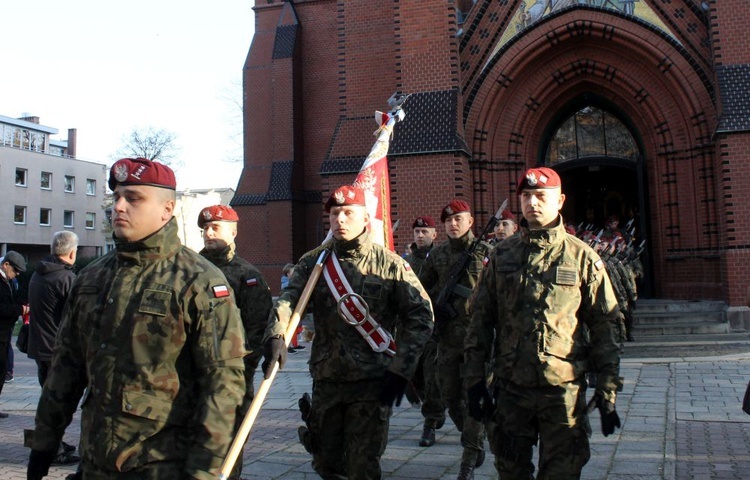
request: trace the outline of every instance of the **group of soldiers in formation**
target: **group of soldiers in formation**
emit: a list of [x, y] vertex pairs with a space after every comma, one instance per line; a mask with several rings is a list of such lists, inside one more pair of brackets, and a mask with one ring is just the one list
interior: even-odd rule
[[[180, 244], [173, 214], [176, 182], [170, 167], [143, 159], [120, 159], [110, 170], [109, 187], [114, 191], [113, 222], [116, 249], [85, 268], [76, 279], [61, 319], [52, 365], [39, 400], [27, 478], [44, 478], [77, 407], [81, 403], [81, 467], [74, 478], [209, 479], [223, 473], [228, 450], [254, 397], [253, 377], [259, 362], [266, 380], [285, 364], [293, 319], [309, 300], [315, 331], [309, 362], [313, 390], [300, 401], [303, 423], [297, 433], [312, 458], [312, 466], [322, 479], [380, 479], [392, 407], [400, 405], [404, 395], [421, 408], [425, 421], [419, 445], [431, 447], [448, 414], [461, 433], [462, 454], [458, 480], [470, 480], [485, 458], [484, 443], [487, 438], [500, 479], [543, 479], [578, 478], [589, 457], [590, 413], [599, 409], [603, 435], [611, 435], [620, 424], [616, 406], [623, 321], [633, 306], [638, 267], [631, 241], [601, 234], [593, 236], [598, 253], [588, 245], [590, 234], [567, 232], [560, 212], [565, 199], [559, 175], [548, 167], [530, 168], [519, 178], [517, 191], [522, 217], [519, 223], [510, 211], [503, 211], [491, 243], [475, 237], [470, 204], [455, 198], [439, 214], [448, 240], [435, 245], [437, 221], [422, 215], [413, 223], [414, 243], [405, 258], [371, 241], [365, 191], [356, 186], [343, 185], [332, 192], [325, 204], [333, 237], [301, 257], [275, 304], [267, 284], [257, 269], [236, 254], [237, 212], [223, 205], [205, 207], [197, 220], [206, 246], [198, 255]], [[594, 394], [588, 401], [586, 374], [597, 374]], [[239, 479], [243, 462], [240, 457], [228, 478]], [[539, 450], [538, 467], [532, 461], [535, 445]]]

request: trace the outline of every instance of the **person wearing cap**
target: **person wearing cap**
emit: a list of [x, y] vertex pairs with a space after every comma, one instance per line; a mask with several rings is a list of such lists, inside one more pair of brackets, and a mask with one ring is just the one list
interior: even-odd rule
[[[615, 334], [620, 312], [604, 262], [587, 244], [566, 232], [560, 211], [565, 199], [558, 174], [549, 167], [529, 168], [518, 180], [517, 189], [523, 216], [518, 234], [497, 245], [490, 254], [488, 263], [472, 297], [472, 315], [465, 342], [466, 372], [470, 415], [486, 420], [488, 436], [500, 478], [580, 478], [582, 468], [590, 458], [589, 436], [591, 432], [589, 410], [595, 407], [600, 410], [602, 435], [611, 435], [621, 423], [615, 408], [616, 393], [621, 383], [619, 376], [620, 348]], [[588, 371], [598, 374], [591, 407], [587, 408], [585, 375]], [[486, 364], [491, 361], [494, 383], [489, 389], [486, 383]], [[537, 473], [531, 457], [538, 440], [539, 468]]]
[[[470, 257], [467, 266], [459, 274], [458, 282], [452, 292], [444, 292], [445, 306], [438, 303], [441, 293], [448, 285], [455, 264], [459, 262], [475, 241], [472, 227], [474, 222], [469, 203], [460, 199], [454, 199], [442, 209], [440, 220], [444, 225], [447, 240], [433, 248], [422, 267], [419, 278], [433, 300], [436, 318], [436, 335], [438, 339], [437, 356], [437, 375], [441, 396], [456, 427], [462, 432], [461, 441], [463, 452], [458, 480], [467, 480], [473, 478], [474, 470], [483, 463], [485, 455], [483, 447], [485, 435], [483, 424], [467, 415], [466, 406], [466, 386], [463, 381], [464, 341], [469, 321], [469, 299], [482, 271], [486, 256], [492, 247], [484, 241], [480, 241]], [[434, 442], [434, 426], [426, 420], [423, 430], [422, 440], [426, 438]]]
[[418, 275], [422, 265], [428, 254], [432, 248], [437, 235], [436, 224], [433, 218], [429, 216], [420, 216], [415, 219], [412, 225], [413, 235], [414, 242], [409, 247], [409, 252], [403, 257], [410, 265], [412, 270]]
[[[2, 392], [8, 367], [8, 350], [11, 346], [12, 331], [19, 316], [29, 313], [29, 307], [20, 300], [17, 289], [17, 283], [13, 281], [18, 275], [26, 270], [26, 263], [23, 257], [18, 252], [10, 250], [0, 260], [0, 395]], [[8, 414], [0, 412], [0, 419], [8, 418]]]
[[[265, 336], [263, 371], [268, 379], [277, 362], [283, 368], [287, 353], [284, 336], [294, 309], [323, 250], [330, 252], [325, 262], [325, 272], [314, 286], [311, 297], [315, 335], [310, 354], [309, 366], [313, 381], [310, 409], [303, 409], [304, 426], [299, 429], [300, 440], [313, 457], [312, 467], [323, 479], [342, 479], [373, 480], [382, 478], [380, 459], [387, 445], [389, 422], [393, 405], [400, 405], [408, 380], [414, 374], [422, 348], [432, 333], [433, 317], [430, 301], [409, 264], [395, 253], [373, 242], [368, 229], [370, 218], [365, 206], [365, 192], [357, 186], [342, 186], [333, 191], [325, 204], [332, 234], [321, 246], [303, 255], [293, 270], [288, 287], [283, 290], [272, 310]], [[368, 310], [371, 318], [388, 334], [399, 333], [395, 346], [387, 342], [370, 344], [357, 328], [339, 315], [351, 314], [353, 319], [367, 321]]]
[[518, 230], [518, 224], [515, 216], [510, 210], [506, 208], [501, 213], [500, 221], [494, 226], [494, 237], [490, 243], [494, 245], [507, 238], [515, 234]]
[[[254, 397], [254, 374], [262, 356], [262, 341], [272, 304], [270, 288], [259, 270], [246, 260], [236, 254], [236, 246], [237, 226], [239, 219], [237, 212], [229, 206], [215, 205], [203, 208], [198, 216], [197, 224], [202, 231], [204, 247], [199, 253], [222, 271], [235, 294], [235, 299], [240, 312], [246, 336], [248, 355], [244, 357], [246, 391], [242, 407], [238, 417], [238, 427], [250, 406]], [[242, 468], [242, 458], [236, 462], [230, 478], [239, 480]]]
[[150, 480], [216, 479], [234, 436], [237, 414], [246, 392], [244, 374], [245, 334], [231, 288], [220, 269], [181, 244], [174, 215], [176, 182], [173, 171], [165, 165], [142, 158], [117, 160], [110, 169], [109, 186], [113, 191], [112, 221], [115, 250], [97, 259], [78, 274], [65, 307], [50, 370], [39, 400], [27, 476], [29, 480], [44, 478], [65, 430], [81, 403], [81, 450], [83, 478], [134, 478]]
[[[425, 345], [419, 361], [418, 367], [412, 382], [414, 388], [421, 402], [421, 412], [425, 420], [424, 433], [419, 442], [419, 446], [432, 446], [435, 442], [435, 430], [441, 428], [445, 422], [445, 406], [441, 398], [439, 387], [437, 383], [436, 360], [437, 356], [437, 338], [433, 335]], [[437, 234], [435, 220], [429, 216], [421, 216], [416, 218], [412, 225], [414, 242], [410, 246], [410, 252], [403, 257], [410, 265], [413, 271], [418, 274], [424, 261], [433, 247]]]

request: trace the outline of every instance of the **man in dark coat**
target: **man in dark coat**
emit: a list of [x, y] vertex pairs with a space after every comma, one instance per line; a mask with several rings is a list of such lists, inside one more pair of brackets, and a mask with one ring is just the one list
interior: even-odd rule
[[[19, 316], [28, 313], [28, 306], [22, 304], [19, 298], [16, 286], [13, 280], [22, 272], [26, 271], [26, 263], [23, 257], [17, 252], [10, 250], [0, 261], [0, 379], [5, 379], [7, 368], [7, 351], [10, 344], [13, 328]], [[8, 414], [0, 412], [0, 419], [8, 418]], [[4, 382], [0, 381], [0, 395], [2, 392]]]

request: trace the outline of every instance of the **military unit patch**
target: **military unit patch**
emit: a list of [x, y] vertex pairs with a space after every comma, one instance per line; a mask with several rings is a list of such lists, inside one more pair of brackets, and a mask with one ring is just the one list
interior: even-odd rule
[[213, 287], [212, 287], [215, 298], [219, 298], [228, 297], [229, 295], [229, 290], [227, 286], [225, 285], [218, 285]]

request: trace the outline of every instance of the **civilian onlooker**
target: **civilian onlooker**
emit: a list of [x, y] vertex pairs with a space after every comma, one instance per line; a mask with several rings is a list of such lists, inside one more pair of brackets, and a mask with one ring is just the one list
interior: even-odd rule
[[[72, 231], [59, 231], [54, 234], [51, 244], [51, 253], [40, 261], [29, 283], [29, 301], [30, 311], [28, 356], [36, 361], [39, 385], [43, 387], [50, 369], [55, 344], [55, 340], [62, 318], [63, 308], [71, 290], [75, 276], [73, 269], [77, 254], [78, 236]], [[53, 464], [70, 464], [79, 462], [80, 458], [75, 452], [75, 447], [62, 441]]]
[[[10, 250], [0, 261], [0, 378], [5, 379], [7, 371], [7, 351], [10, 346], [13, 327], [20, 316], [29, 312], [29, 307], [23, 304], [19, 298], [16, 285], [13, 281], [20, 273], [26, 271], [26, 263], [23, 257], [17, 252]], [[0, 419], [7, 418], [8, 414], [0, 412]], [[3, 388], [5, 382], [0, 382], [0, 395]]]

